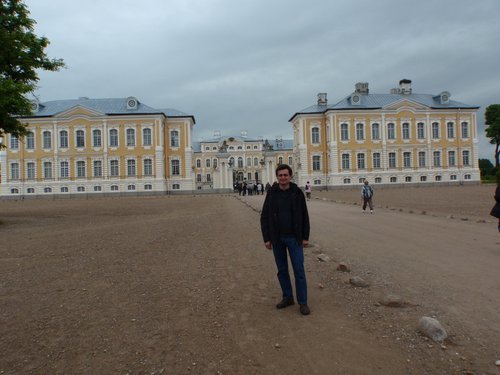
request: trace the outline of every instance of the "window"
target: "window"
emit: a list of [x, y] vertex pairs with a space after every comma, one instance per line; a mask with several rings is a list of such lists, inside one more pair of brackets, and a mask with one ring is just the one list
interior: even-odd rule
[[144, 185], [144, 190], [152, 190], [152, 186], [151, 184], [148, 184]]
[[238, 146], [237, 149], [237, 150], [241, 150], [244, 148], [242, 146]]
[[321, 180], [319, 179], [315, 179], [313, 182], [314, 185], [321, 185]]
[[405, 182], [411, 182], [412, 181], [412, 177], [410, 176], [406, 176], [405, 178]]
[[395, 138], [395, 124], [393, 123], [388, 123], [387, 126], [387, 139], [392, 140], [396, 139]]
[[210, 168], [211, 164], [211, 160], [210, 159], [206, 159], [206, 167], [209, 168]]
[[288, 163], [291, 167], [293, 164], [293, 158], [294, 157], [290, 156], [288, 158]]
[[344, 184], [350, 184], [351, 183], [351, 179], [349, 178], [344, 178], [343, 181]]
[[126, 141], [127, 147], [135, 147], [135, 129], [129, 128], [127, 129], [126, 130]]
[[218, 160], [214, 158], [212, 162], [213, 168], [217, 168], [218, 166]]
[[136, 189], [135, 185], [131, 184], [127, 186], [127, 190], [131, 191], [135, 191]]
[[243, 168], [243, 159], [244, 158], [240, 157], [238, 159], [238, 168]]
[[358, 153], [357, 156], [357, 168], [360, 169], [365, 169], [365, 154], [363, 153]]
[[101, 130], [97, 129], [94, 129], [93, 132], [93, 147], [101, 147], [102, 145], [102, 143]]
[[440, 136], [439, 131], [439, 123], [435, 122], [433, 122], [432, 125], [432, 138], [435, 139], [439, 139]]
[[196, 178], [197, 182], [202, 182], [202, 175], [201, 174], [197, 174]]
[[[201, 159], [197, 159], [196, 162], [196, 166], [197, 168], [201, 168]], [[234, 161], [233, 162], [234, 164]]]
[[343, 123], [342, 125], [341, 123], [341, 140], [344, 141], [348, 141], [349, 139], [349, 134], [348, 125], [347, 123]]
[[11, 177], [12, 180], [19, 180], [19, 164], [17, 163], [11, 163], [10, 167]]
[[259, 164], [259, 161], [257, 157], [254, 157], [253, 161], [253, 165], [256, 166], [260, 165]]
[[95, 160], [93, 163], [93, 173], [94, 177], [102, 177], [102, 161], [98, 160]]
[[171, 142], [171, 147], [179, 147], [179, 132], [178, 130], [174, 130], [170, 132]]
[[420, 176], [420, 181], [423, 182], [427, 181], [427, 176]]
[[470, 180], [471, 179], [471, 175], [469, 174], [465, 174], [464, 177], [465, 180]]
[[52, 177], [52, 162], [44, 162], [43, 164], [44, 178], [47, 179], [51, 179]]
[[463, 166], [469, 166], [470, 164], [470, 156], [469, 158], [470, 152], [465, 150], [463, 151], [462, 152], [462, 162]]
[[180, 161], [178, 160], [172, 160], [171, 163], [171, 171], [172, 175], [180, 175]]
[[78, 186], [77, 188], [77, 192], [85, 192], [85, 187], [83, 186]]
[[173, 184], [172, 187], [173, 190], [179, 190], [180, 188], [180, 184]]
[[391, 177], [390, 178], [390, 182], [392, 183], [396, 183], [397, 181], [397, 177], [393, 177], [395, 176]]
[[357, 123], [356, 126], [356, 140], [360, 141], [363, 140], [364, 140], [364, 124], [360, 123]]
[[453, 175], [455, 174], [451, 175], [450, 176], [450, 180], [457, 180], [457, 175]]
[[31, 180], [35, 179], [35, 163], [33, 162], [28, 162], [27, 165], [26, 174], [27, 172], [27, 179]]
[[313, 144], [317, 144], [320, 143], [319, 128], [317, 127], [313, 127], [311, 130], [311, 141]]
[[391, 152], [388, 154], [389, 164], [389, 168], [396, 168], [396, 154], [395, 152]]
[[454, 125], [454, 123], [452, 122], [448, 122], [447, 125], [447, 137], [448, 139], [452, 139], [455, 138]]
[[258, 148], [257, 144], [256, 146], [255, 144], [253, 147], [254, 150], [257, 150]]
[[102, 187], [98, 185], [96, 185], [95, 187], [94, 185], [94, 190], [95, 192], [99, 192], [102, 191]]
[[26, 149], [33, 150], [35, 147], [35, 142], [34, 133], [30, 131], [26, 134]]
[[68, 178], [69, 176], [69, 162], [67, 161], [61, 161], [60, 164], [60, 177], [63, 178]]
[[350, 155], [348, 154], [342, 154], [342, 169], [350, 169]]
[[433, 163], [434, 167], [440, 167], [441, 165], [441, 155], [440, 151], [434, 151], [433, 154]]
[[375, 183], [382, 183], [382, 178], [380, 177], [376, 177], [375, 179]]
[[380, 140], [380, 125], [377, 123], [373, 123], [372, 126], [372, 140]]
[[132, 159], [128, 159], [127, 162], [127, 176], [132, 177], [132, 176], [136, 176], [136, 160]]
[[151, 130], [150, 128], [144, 128], [143, 131], [143, 145], [146, 146], [150, 146], [152, 145], [152, 141]]
[[373, 168], [381, 168], [381, 157], [380, 153], [376, 152], [372, 154]]
[[84, 131], [82, 130], [77, 130], [76, 133], [76, 146], [77, 148], [81, 148], [85, 147], [85, 142]]
[[247, 145], [246, 148], [248, 150], [252, 149], [251, 148], [251, 146]]
[[406, 122], [402, 124], [402, 138], [406, 140], [409, 140], [410, 138], [410, 124]]
[[110, 129], [109, 134], [109, 146], [112, 147], [118, 147], [118, 130], [116, 129]]
[[426, 165], [426, 155], [425, 151], [420, 151], [418, 154], [419, 167], [425, 167]]
[[435, 181], [441, 181], [442, 180], [442, 176], [440, 175], [436, 175], [435, 177]]
[[81, 177], [79, 178], [85, 177], [85, 161], [77, 161], [76, 165], [77, 167], [77, 177]]
[[109, 173], [111, 177], [117, 177], [119, 174], [119, 169], [118, 160], [111, 160], [109, 163]]
[[205, 151], [209, 151], [210, 149], [210, 147], [209, 146], [205, 146]]
[[411, 168], [411, 152], [404, 152], [403, 155], [403, 164], [404, 168]]
[[456, 164], [456, 162], [455, 151], [448, 151], [448, 164], [450, 167], [454, 167]]
[[117, 191], [119, 190], [119, 186], [117, 185], [112, 185], [110, 190], [113, 191]]
[[211, 182], [211, 174], [207, 174], [206, 177], [207, 182]]
[[418, 123], [417, 124], [417, 138], [420, 139], [425, 139], [425, 128], [424, 123], [420, 122]]
[[461, 132], [462, 138], [469, 138], [469, 127], [467, 122], [462, 122], [461, 125]]
[[61, 190], [60, 188], [61, 193], [67, 193], [69, 192], [69, 188], [67, 187], [61, 187]]
[[12, 193], [10, 194], [19, 194], [19, 189], [15, 188], [12, 188], [10, 192]]
[[[246, 160], [246, 164], [249, 168], [252, 164], [252, 161], [250, 157], [249, 156]], [[280, 164], [282, 163], [281, 161]]]
[[313, 167], [313, 171], [320, 171], [321, 167], [320, 162], [320, 156], [316, 155], [314, 157], [313, 155], [312, 163]]
[[153, 174], [152, 159], [145, 159], [143, 163], [144, 172], [143, 170], [144, 177], [145, 176], [152, 176]]
[[63, 130], [59, 132], [59, 140], [60, 148], [68, 148], [69, 144], [68, 139], [68, 131], [64, 130]]
[[13, 150], [17, 150], [19, 147], [19, 139], [14, 135], [10, 135], [10, 148]]
[[28, 194], [34, 194], [35, 193], [35, 189], [33, 188], [28, 188], [27, 191]]

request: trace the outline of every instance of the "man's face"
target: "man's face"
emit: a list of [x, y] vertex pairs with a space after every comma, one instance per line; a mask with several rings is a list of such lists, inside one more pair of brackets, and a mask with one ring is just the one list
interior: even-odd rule
[[282, 169], [284, 170], [280, 170], [277, 172], [277, 176], [279, 185], [283, 187], [287, 187], [289, 184], [291, 180], [291, 176], [292, 177], [287, 169]]

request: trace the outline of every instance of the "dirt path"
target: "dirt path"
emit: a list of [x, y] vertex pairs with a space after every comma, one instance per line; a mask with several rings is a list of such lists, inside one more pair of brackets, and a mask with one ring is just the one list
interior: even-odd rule
[[[312, 314], [303, 318], [295, 307], [279, 311], [273, 308], [280, 296], [272, 254], [262, 246], [257, 216], [263, 197], [199, 196], [57, 201], [0, 202], [0, 309], [0, 373], [11, 374], [310, 374], [431, 374], [500, 374], [494, 363], [500, 357], [498, 341], [499, 291], [498, 267], [500, 252], [498, 236], [488, 223], [465, 222], [385, 210], [370, 216], [359, 213], [359, 207], [318, 200], [309, 202], [313, 220], [312, 241], [319, 246], [307, 250], [306, 258]], [[423, 314], [435, 315], [450, 332], [445, 349], [415, 333], [416, 320]], [[399, 293], [414, 305], [401, 310], [377, 305], [378, 297], [387, 291]], [[352, 288], [346, 281], [355, 274], [372, 282], [371, 288]], [[352, 269], [350, 275], [334, 270], [339, 260], [348, 261]], [[319, 262], [316, 258], [319, 249], [333, 259], [329, 262]]]

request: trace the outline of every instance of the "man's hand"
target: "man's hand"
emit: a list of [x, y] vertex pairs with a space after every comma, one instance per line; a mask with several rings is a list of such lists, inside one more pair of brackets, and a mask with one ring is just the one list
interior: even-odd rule
[[271, 241], [267, 241], [266, 243], [265, 241], [265, 247], [270, 250], [272, 249], [272, 246]]
[[302, 240], [302, 244], [303, 248], [306, 248], [307, 247], [309, 242], [307, 241], [309, 240]]

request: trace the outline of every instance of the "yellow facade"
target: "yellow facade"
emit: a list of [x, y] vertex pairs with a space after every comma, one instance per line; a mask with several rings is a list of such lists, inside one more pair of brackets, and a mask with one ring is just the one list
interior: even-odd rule
[[[361, 182], [367, 179], [371, 182], [384, 184], [403, 183], [451, 183], [478, 182], [480, 178], [478, 162], [478, 141], [476, 115], [478, 107], [447, 101], [443, 104], [439, 102], [441, 96], [419, 95], [411, 94], [411, 90], [386, 95], [368, 94], [367, 85], [365, 93], [356, 91], [351, 96], [334, 105], [328, 106], [325, 100], [326, 94], [319, 94], [318, 104], [295, 114], [291, 119], [294, 132], [294, 152], [300, 167], [298, 174], [302, 185], [306, 180], [320, 186], [343, 186]], [[349, 101], [357, 94], [366, 105], [355, 106]], [[446, 91], [440, 95], [450, 95]]]

